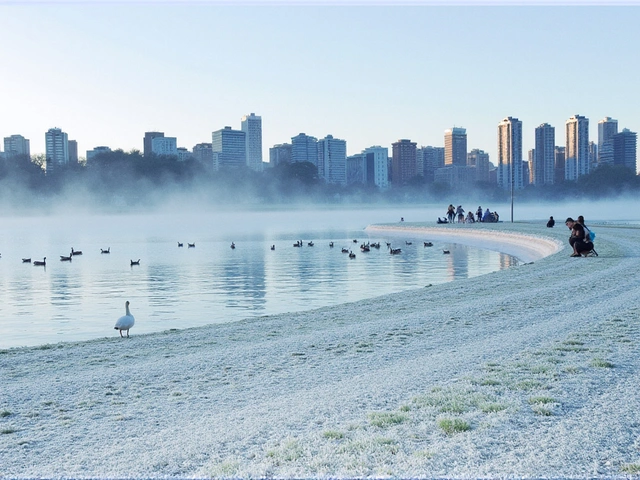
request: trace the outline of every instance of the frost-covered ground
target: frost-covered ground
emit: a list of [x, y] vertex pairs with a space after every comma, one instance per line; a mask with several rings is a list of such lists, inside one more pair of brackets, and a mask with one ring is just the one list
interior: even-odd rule
[[[525, 264], [484, 276], [330, 308], [161, 334], [113, 337], [87, 342], [0, 351], [0, 477], [269, 477], [286, 478], [329, 477], [491, 477], [553, 478], [618, 477], [640, 473], [640, 278], [640, 228], [592, 225], [597, 233], [598, 258], [569, 258], [564, 224], [550, 230], [539, 224], [448, 225], [424, 232], [424, 240], [459, 234], [462, 242], [491, 245], [522, 254]], [[422, 227], [416, 223], [398, 228]]]

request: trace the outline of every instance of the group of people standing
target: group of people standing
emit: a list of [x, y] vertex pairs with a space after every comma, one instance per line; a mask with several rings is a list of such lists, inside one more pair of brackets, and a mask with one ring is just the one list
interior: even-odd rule
[[474, 212], [469, 211], [465, 217], [465, 211], [460, 204], [456, 209], [451, 203], [448, 207], [445, 219], [441, 219], [438, 216], [438, 223], [455, 223], [457, 218], [457, 223], [475, 223], [476, 221], [481, 222], [499, 222], [499, 215], [495, 212], [491, 212], [488, 208], [483, 211], [481, 205], [478, 208], [474, 217]]

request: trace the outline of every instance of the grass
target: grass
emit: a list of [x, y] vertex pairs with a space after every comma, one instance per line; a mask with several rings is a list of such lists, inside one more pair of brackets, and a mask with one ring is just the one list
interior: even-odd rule
[[5, 429], [0, 430], [0, 434], [11, 434], [16, 432], [17, 430], [13, 428], [9, 427], [7, 428], [3, 428]]
[[8, 417], [9, 416], [13, 414], [9, 411], [7, 410], [3, 410], [1, 411], [0, 412], [0, 418]]
[[640, 464], [626, 464], [621, 467], [621, 470], [626, 473], [631, 474], [636, 474], [640, 473]]
[[485, 403], [480, 405], [479, 406], [480, 410], [485, 413], [495, 413], [506, 409], [507, 407], [506, 405], [498, 403]]
[[532, 397], [528, 400], [529, 404], [536, 405], [541, 405], [553, 403], [558, 403], [556, 400], [550, 397], [540, 396], [536, 397]]
[[334, 430], [328, 430], [322, 433], [323, 437], [327, 439], [338, 440], [344, 438], [344, 434], [341, 432]]
[[590, 365], [594, 367], [603, 368], [614, 368], [614, 364], [608, 361], [606, 361], [600, 358], [595, 358], [591, 360]]
[[532, 407], [533, 412], [537, 415], [544, 416], [553, 416], [553, 414], [552, 410], [541, 406], [540, 404], [537, 404]]
[[373, 412], [368, 414], [368, 418], [370, 423], [375, 426], [384, 428], [385, 427], [402, 423], [408, 420], [409, 416], [403, 413], [385, 412]]
[[472, 428], [469, 423], [461, 419], [441, 419], [438, 421], [438, 425], [447, 435], [451, 435], [462, 432], [468, 431]]

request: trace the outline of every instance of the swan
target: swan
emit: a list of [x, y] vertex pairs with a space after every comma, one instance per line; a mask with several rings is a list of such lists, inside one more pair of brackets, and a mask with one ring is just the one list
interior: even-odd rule
[[82, 255], [82, 251], [74, 251], [73, 247], [71, 247], [71, 253], [72, 257], [74, 255]]
[[45, 258], [44, 256], [43, 261], [34, 261], [33, 264], [35, 266], [46, 266], [46, 256]]
[[131, 260], [130, 263], [131, 266], [138, 265], [140, 265], [140, 259], [139, 259], [136, 261]]
[[101, 249], [101, 254], [109, 254], [110, 252], [110, 247], [107, 248], [109, 249], [103, 250], [105, 249]]
[[129, 329], [134, 326], [135, 320], [134, 316], [130, 312], [129, 308], [130, 302], [126, 300], [125, 304], [126, 314], [118, 319], [115, 325], [114, 329], [119, 330], [121, 338], [123, 336], [121, 332], [126, 331], [128, 338], [129, 336]]

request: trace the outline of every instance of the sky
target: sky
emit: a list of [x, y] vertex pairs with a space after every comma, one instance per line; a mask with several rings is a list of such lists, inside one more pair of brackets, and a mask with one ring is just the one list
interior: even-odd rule
[[346, 140], [348, 156], [374, 145], [388, 146], [400, 139], [409, 139], [421, 145], [444, 146], [444, 131], [455, 126], [467, 129], [468, 149], [483, 148], [497, 164], [497, 124], [507, 116], [517, 117], [523, 122], [523, 158], [533, 146], [535, 127], [546, 122], [555, 127], [556, 145], [565, 145], [564, 124], [575, 113], [590, 119], [590, 139], [597, 141], [597, 122], [607, 115], [618, 120], [619, 129], [640, 130], [640, 98], [638, 94], [640, 29], [640, 4], [614, 5], [567, 4], [555, 7], [533, 2], [521, 4], [460, 2], [456, 5], [406, 1], [401, 6], [375, 2], [272, 2], [154, 1], [122, 2], [118, 1], [1, 1], [0, 137], [20, 134], [31, 140], [31, 154], [44, 153], [45, 131], [58, 126], [77, 142], [80, 156], [97, 146], [142, 150], [145, 131], [159, 131], [176, 138], [178, 146], [191, 150], [196, 143], [211, 142], [211, 133], [226, 126], [239, 129], [242, 116], [253, 112], [263, 118], [263, 161], [268, 161], [268, 149], [302, 132], [320, 138], [330, 135]]

